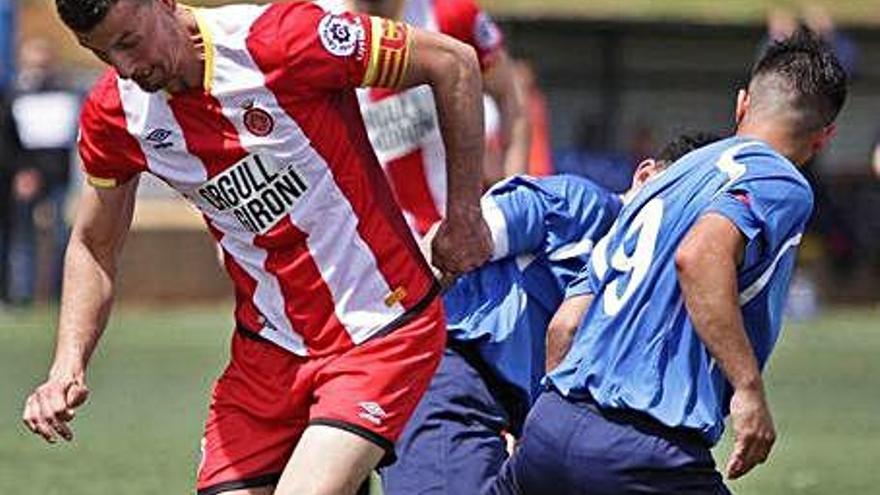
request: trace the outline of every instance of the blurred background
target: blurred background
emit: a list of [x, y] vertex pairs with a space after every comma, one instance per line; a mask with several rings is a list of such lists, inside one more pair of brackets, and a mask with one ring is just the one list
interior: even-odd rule
[[[531, 174], [572, 173], [585, 175], [615, 190], [626, 189], [635, 164], [658, 151], [671, 138], [685, 131], [731, 132], [736, 90], [746, 83], [750, 66], [767, 42], [805, 24], [821, 34], [834, 48], [852, 78], [850, 97], [838, 121], [838, 134], [831, 147], [804, 171], [816, 192], [816, 210], [802, 249], [789, 303], [790, 326], [772, 363], [769, 381], [781, 437], [771, 464], [732, 486], [737, 493], [875, 493], [880, 462], [880, 365], [880, 185], [880, 0], [815, 1], [705, 0], [482, 0], [482, 4], [503, 28], [508, 49], [518, 60], [518, 75], [529, 90], [528, 108], [533, 128]], [[90, 54], [79, 48], [55, 16], [52, 0], [0, 0], [0, 93], [3, 97], [0, 147], [0, 378], [0, 492], [21, 492], [20, 482], [33, 484], [23, 493], [188, 493], [198, 456], [198, 437], [211, 381], [223, 365], [231, 322], [231, 286], [216, 261], [213, 244], [198, 215], [161, 183], [143, 177], [133, 229], [127, 241], [119, 283], [119, 308], [94, 366], [92, 404], [78, 421], [85, 442], [50, 450], [28, 437], [18, 422], [21, 400], [45, 374], [50, 358], [63, 248], [81, 180], [74, 148], [77, 106], [102, 68]], [[230, 1], [190, 1], [195, 5], [218, 5]]]

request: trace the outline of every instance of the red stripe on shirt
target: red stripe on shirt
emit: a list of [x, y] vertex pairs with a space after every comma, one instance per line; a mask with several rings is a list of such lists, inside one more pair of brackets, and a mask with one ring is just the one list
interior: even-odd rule
[[223, 114], [221, 103], [214, 97], [201, 91], [193, 91], [169, 99], [168, 103], [176, 120], [183, 131], [188, 151], [202, 161], [206, 169], [209, 179], [217, 175], [248, 155], [241, 145], [237, 129]]
[[350, 348], [353, 344], [348, 333], [336, 315], [333, 296], [309, 250], [306, 241], [307, 235], [293, 224], [288, 216], [277, 227], [279, 232], [284, 232], [287, 245], [282, 248], [272, 245], [271, 236], [257, 237], [254, 243], [257, 247], [264, 248], [268, 254], [265, 264], [266, 270], [277, 278], [284, 301], [285, 312], [290, 320], [293, 327], [303, 336], [310, 356], [322, 355]]
[[[309, 81], [302, 80], [287, 70], [293, 62], [278, 58], [286, 55], [264, 49], [272, 44], [273, 28], [262, 24], [275, 22], [268, 16], [263, 16], [253, 25], [247, 41], [247, 47], [255, 63], [265, 75], [267, 89], [273, 92], [279, 104], [298, 125], [309, 139], [312, 146], [329, 166], [337, 186], [345, 196], [357, 217], [358, 232], [373, 253], [381, 273], [392, 291], [402, 288], [406, 294], [400, 302], [406, 308], [412, 307], [428, 292], [432, 284], [430, 272], [396, 204], [383, 172], [370, 145], [353, 88], [308, 92], [309, 98], [302, 96], [309, 89]], [[377, 294], [378, 301], [387, 295]]]
[[[224, 252], [223, 261], [228, 274], [233, 282], [236, 302], [235, 313], [235, 321], [249, 330], [257, 332], [263, 327], [263, 321], [258, 310], [253, 302], [257, 283], [234, 258]], [[214, 237], [217, 243], [221, 242], [224, 236], [223, 232], [216, 228], [206, 216], [205, 220], [209, 230]]]
[[[326, 334], [336, 334], [337, 339], [348, 339], [347, 331], [338, 321], [333, 311], [334, 303], [330, 292], [306, 246], [305, 237], [287, 218], [274, 226], [267, 234], [254, 237], [253, 245], [268, 251], [264, 269], [278, 280], [280, 285], [286, 314], [296, 332], [302, 336], [310, 352], [319, 352], [330, 339]], [[207, 167], [209, 178], [214, 177], [249, 154], [242, 146], [236, 127], [223, 115], [220, 101], [205, 93], [190, 93], [184, 96], [172, 98], [169, 103], [184, 135], [189, 152], [200, 159]], [[239, 267], [233, 277], [234, 281], [242, 283], [242, 288], [237, 285], [236, 290], [253, 296], [256, 282], [252, 285], [244, 270]], [[246, 314], [247, 308], [237, 308], [236, 313]], [[312, 337], [319, 338], [320, 342], [312, 342]], [[299, 270], [293, 267], [306, 267]]]
[[386, 173], [393, 189], [397, 200], [403, 210], [413, 215], [417, 232], [421, 235], [425, 234], [433, 224], [440, 221], [442, 217], [436, 206], [428, 183], [424, 157], [421, 148], [408, 154], [390, 161], [386, 165]]

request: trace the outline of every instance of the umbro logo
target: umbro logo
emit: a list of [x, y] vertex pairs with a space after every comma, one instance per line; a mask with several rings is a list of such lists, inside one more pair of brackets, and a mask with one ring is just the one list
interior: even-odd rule
[[158, 128], [152, 131], [146, 136], [145, 140], [153, 145], [154, 149], [164, 149], [173, 146], [173, 142], [167, 141], [172, 134], [172, 131], [166, 129]]
[[380, 425], [387, 414], [376, 402], [360, 402], [359, 404], [361, 411], [358, 416], [376, 425]]

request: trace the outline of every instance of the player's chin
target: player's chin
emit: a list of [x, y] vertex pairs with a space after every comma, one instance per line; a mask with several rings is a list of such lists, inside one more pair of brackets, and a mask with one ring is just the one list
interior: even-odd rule
[[135, 83], [144, 91], [150, 93], [154, 93], [164, 88], [164, 82], [160, 81], [142, 80], [135, 80]]

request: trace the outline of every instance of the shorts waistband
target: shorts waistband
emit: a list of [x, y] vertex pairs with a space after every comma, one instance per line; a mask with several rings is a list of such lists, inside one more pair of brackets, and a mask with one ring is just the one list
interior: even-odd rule
[[566, 397], [557, 389], [551, 385], [549, 390], [575, 405], [581, 406], [613, 423], [629, 425], [644, 433], [663, 438], [672, 442], [696, 445], [707, 448], [711, 447], [709, 443], [697, 430], [683, 427], [672, 427], [662, 423], [652, 416], [643, 412], [629, 409], [601, 407], [588, 391], [583, 393], [586, 395], [581, 395]]
[[[432, 284], [427, 293], [414, 305], [374, 334], [368, 338], [365, 342], [387, 335], [408, 323], [418, 316], [437, 298], [441, 291], [439, 283], [435, 280]], [[241, 336], [253, 340], [272, 343], [271, 341], [260, 335], [258, 331], [252, 329], [240, 322], [236, 322], [235, 329]]]

